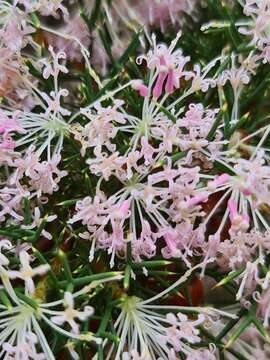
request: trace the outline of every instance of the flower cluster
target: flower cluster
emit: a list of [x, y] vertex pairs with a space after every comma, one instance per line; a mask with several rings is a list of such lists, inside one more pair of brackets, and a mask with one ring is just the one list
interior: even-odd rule
[[239, 30], [242, 33], [251, 37], [251, 44], [256, 46], [260, 52], [260, 58], [265, 62], [270, 62], [270, 46], [269, 23], [269, 1], [254, 0], [256, 1], [245, 1], [244, 8], [244, 14], [252, 19], [250, 24], [248, 21], [247, 25], [243, 24]]
[[208, 1], [192, 0], [94, 1], [0, 0], [0, 354], [0, 359], [33, 360], [68, 358], [72, 359], [141, 360], [248, 360], [269, 358], [270, 302], [270, 174], [269, 75], [270, 51], [269, 28], [270, 0]]

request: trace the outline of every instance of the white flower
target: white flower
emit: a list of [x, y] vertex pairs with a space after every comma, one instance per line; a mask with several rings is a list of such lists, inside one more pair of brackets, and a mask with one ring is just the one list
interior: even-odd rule
[[[111, 281], [123, 279], [121, 275], [115, 275], [109, 278], [102, 279], [91, 283], [75, 293], [66, 293], [64, 299], [57, 300], [49, 303], [38, 303], [31, 299], [32, 306], [20, 299], [14, 291], [6, 272], [0, 265], [0, 277], [7, 293], [12, 303], [12, 307], [8, 308], [0, 303], [0, 358], [7, 360], [15, 359], [22, 360], [55, 360], [55, 358], [48, 341], [46, 338], [41, 326], [45, 324], [54, 331], [74, 341], [93, 341], [100, 345], [101, 340], [95, 337], [89, 332], [84, 334], [68, 331], [56, 324], [55, 318], [63, 319], [57, 322], [62, 324], [67, 321], [77, 328], [78, 324], [73, 325], [74, 317], [83, 320], [93, 314], [93, 308], [87, 305], [83, 311], [77, 311], [74, 307], [74, 299], [83, 294], [89, 293], [100, 284]], [[53, 310], [60, 306], [66, 307], [66, 311]], [[76, 355], [72, 347], [71, 347], [73, 357]]]
[[33, 269], [30, 265], [30, 255], [24, 250], [20, 252], [19, 256], [21, 264], [21, 267], [19, 271], [15, 270], [9, 270], [8, 272], [8, 276], [12, 279], [19, 278], [25, 281], [25, 287], [26, 293], [33, 294], [35, 290], [35, 287], [33, 279], [36, 275], [44, 275], [50, 268], [51, 267], [47, 264], [40, 265]]
[[[70, 111], [64, 108], [60, 103], [61, 97], [64, 97], [68, 95], [68, 90], [59, 88], [59, 81], [58, 77], [60, 72], [67, 73], [67, 69], [64, 64], [59, 63], [65, 59], [65, 54], [62, 52], [55, 53], [50, 46], [51, 60], [44, 59], [39, 62], [43, 68], [43, 77], [46, 79], [52, 77], [54, 88], [49, 95], [33, 87], [39, 98], [38, 103], [43, 110], [38, 113], [27, 111], [18, 113], [17, 121], [19, 126], [24, 130], [24, 134], [16, 141], [16, 147], [20, 149], [27, 149], [27, 145], [31, 144], [36, 146], [38, 155], [40, 155], [47, 150], [47, 154], [48, 160], [50, 160], [52, 151], [53, 148], [53, 155], [61, 153], [64, 137], [69, 133], [69, 126], [63, 117], [70, 115]], [[13, 112], [9, 110], [3, 110], [4, 115], [12, 119]]]
[[0, 266], [7, 266], [9, 263], [9, 261], [7, 257], [3, 254], [2, 253], [2, 249], [9, 250], [12, 248], [12, 245], [10, 241], [5, 239], [1, 240], [0, 241]]
[[3, 348], [9, 356], [8, 359], [13, 360], [11, 359], [27, 360], [31, 359], [38, 360], [45, 360], [46, 358], [44, 353], [38, 353], [36, 347], [38, 343], [38, 339], [36, 335], [32, 332], [26, 332], [25, 337], [26, 338], [19, 343], [15, 345], [12, 345], [8, 342], [7, 342], [3, 344]]
[[[199, 330], [196, 328], [206, 320], [219, 316], [225, 316], [235, 318], [235, 316], [228, 313], [205, 307], [205, 308], [157, 305], [151, 303], [158, 301], [177, 286], [186, 281], [194, 269], [201, 266], [200, 264], [192, 269], [188, 270], [183, 276], [167, 289], [151, 298], [146, 300], [141, 300], [134, 296], [126, 296], [123, 302], [120, 306], [121, 311], [118, 317], [114, 323], [116, 334], [120, 339], [116, 350], [112, 345], [105, 359], [110, 360], [115, 349], [114, 360], [121, 360], [123, 355], [125, 360], [149, 360], [162, 360], [175, 359], [173, 350], [182, 351], [187, 357], [193, 353], [193, 349], [189, 346], [187, 342], [192, 344], [200, 342]], [[190, 320], [181, 312], [185, 312], [199, 315], [196, 320]], [[166, 315], [167, 311], [173, 311], [178, 312], [177, 317], [172, 314]], [[103, 346], [106, 346], [108, 340], [104, 340]]]
[[65, 292], [64, 297], [64, 304], [66, 307], [66, 309], [58, 315], [51, 318], [52, 322], [53, 322], [58, 325], [62, 325], [66, 322], [69, 324], [72, 329], [72, 331], [76, 334], [80, 333], [79, 332], [79, 327], [77, 323], [75, 322], [75, 318], [77, 318], [82, 321], [86, 320], [89, 316], [93, 315], [94, 311], [94, 309], [90, 306], [86, 306], [83, 311], [79, 311], [75, 309], [74, 308], [74, 302], [73, 295], [69, 292]]
[[[40, 217], [41, 213], [39, 208], [37, 207], [35, 207], [33, 216], [33, 220], [32, 224], [28, 225], [22, 225], [22, 228], [25, 229], [31, 230], [39, 227], [41, 224], [43, 220], [44, 219]], [[43, 229], [41, 233], [44, 237], [50, 240], [52, 239], [52, 235], [47, 231]], [[54, 221], [57, 217], [57, 215], [51, 215], [46, 218], [46, 223]]]
[[62, 51], [55, 53], [52, 46], [49, 46], [49, 50], [51, 54], [52, 58], [51, 62], [46, 59], [41, 59], [39, 62], [43, 68], [43, 76], [46, 80], [47, 79], [51, 76], [52, 76], [56, 79], [57, 79], [60, 72], [67, 73], [68, 73], [68, 70], [64, 64], [61, 64], [61, 61], [65, 61], [66, 59], [66, 54]]
[[43, 98], [46, 102], [48, 106], [45, 112], [45, 116], [49, 116], [51, 112], [52, 113], [58, 113], [64, 116], [70, 115], [70, 111], [69, 111], [61, 106], [61, 99], [62, 95], [64, 97], [68, 96], [68, 90], [66, 89], [60, 89], [57, 93], [53, 91], [50, 92], [50, 96], [43, 92], [41, 93]]
[[168, 342], [176, 345], [175, 348], [178, 347], [177, 345], [180, 339], [183, 339], [187, 341], [192, 344], [200, 341], [199, 330], [195, 327], [203, 323], [205, 319], [204, 315], [200, 314], [197, 320], [193, 321], [188, 319], [187, 315], [180, 313], [177, 314], [177, 316], [172, 313], [167, 314], [167, 321], [172, 325], [168, 330], [166, 339]]

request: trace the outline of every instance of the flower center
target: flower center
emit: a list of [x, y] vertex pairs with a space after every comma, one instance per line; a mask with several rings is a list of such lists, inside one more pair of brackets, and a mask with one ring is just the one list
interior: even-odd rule
[[46, 123], [44, 124], [44, 128], [48, 130], [51, 130], [56, 133], [61, 133], [65, 135], [67, 135], [69, 132], [69, 126], [63, 120], [56, 116], [50, 116], [50, 117]]

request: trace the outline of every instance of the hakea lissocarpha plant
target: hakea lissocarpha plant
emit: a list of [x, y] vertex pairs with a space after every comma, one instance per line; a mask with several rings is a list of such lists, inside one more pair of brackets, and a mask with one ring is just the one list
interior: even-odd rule
[[268, 359], [270, 355], [270, 129], [269, 116], [270, 0], [198, 0], [90, 1], [0, 0], [0, 256], [0, 359], [29, 360], [55, 359], [176, 360], [241, 360]]

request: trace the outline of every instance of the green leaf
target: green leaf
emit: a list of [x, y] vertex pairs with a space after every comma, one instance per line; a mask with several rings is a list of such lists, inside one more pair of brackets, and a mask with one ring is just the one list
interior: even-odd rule
[[241, 335], [250, 325], [252, 322], [252, 317], [248, 316], [242, 321], [244, 322], [240, 323], [236, 330], [233, 333], [229, 338], [229, 339], [225, 346], [225, 349], [231, 347], [232, 345]]
[[84, 8], [81, 8], [80, 12], [81, 14], [81, 16], [87, 25], [90, 32], [90, 33], [94, 30], [96, 25], [96, 20], [97, 22], [100, 12], [101, 4], [101, 0], [95, 0], [95, 4], [91, 14], [90, 17], [87, 16]]
[[[138, 48], [140, 43], [139, 38], [141, 36], [142, 32], [142, 30], [140, 31], [134, 35], [129, 45], [125, 51], [122, 55], [117, 61], [118, 65], [118, 70], [123, 68], [127, 62], [130, 56], [133, 55]], [[112, 77], [115, 73], [114, 70], [111, 74]]]
[[34, 12], [33, 11], [30, 15], [32, 25], [34, 25], [34, 27], [39, 28], [40, 28], [40, 26], [41, 24], [39, 19], [36, 13]]
[[230, 282], [241, 274], [245, 269], [246, 268], [241, 268], [241, 269], [234, 271], [231, 272], [214, 286], [213, 288], [216, 288], [224, 285]]
[[67, 280], [67, 285], [73, 285], [73, 281], [74, 282], [71, 270], [69, 263], [69, 262], [65, 253], [60, 249], [58, 252], [58, 255], [62, 262], [64, 267], [64, 274]]
[[220, 110], [220, 111], [215, 121], [206, 138], [209, 141], [213, 140], [216, 133], [216, 131], [220, 124], [225, 112], [227, 111], [227, 106], [223, 106]]
[[[77, 286], [86, 285], [87, 285], [94, 281], [105, 279], [119, 275], [122, 275], [122, 272], [118, 272], [116, 271], [114, 272], [108, 272], [97, 274], [95, 274], [78, 278], [74, 278], [73, 280], [73, 284]], [[68, 283], [67, 281], [62, 281], [58, 283], [61, 287], [65, 287]]]
[[125, 269], [124, 275], [124, 279], [123, 284], [125, 290], [127, 290], [129, 288], [130, 280], [131, 270], [131, 266], [129, 265], [127, 265]]
[[153, 268], [158, 267], [167, 266], [173, 263], [171, 261], [163, 260], [153, 260], [151, 261], [143, 261], [138, 263], [134, 263], [132, 264], [132, 268], [142, 268], [144, 267], [148, 269], [149, 268]]
[[56, 204], [56, 206], [61, 206], [66, 207], [71, 206], [75, 204], [80, 200], [82, 199], [80, 198], [76, 198], [78, 199], [74, 199], [66, 200], [60, 203]]
[[23, 203], [24, 219], [26, 225], [32, 224], [31, 223], [31, 213], [30, 202], [29, 198], [24, 198]]
[[256, 327], [257, 329], [268, 343], [270, 343], [270, 337], [268, 333], [268, 330], [265, 328], [260, 320], [256, 318], [253, 318], [253, 323]]

